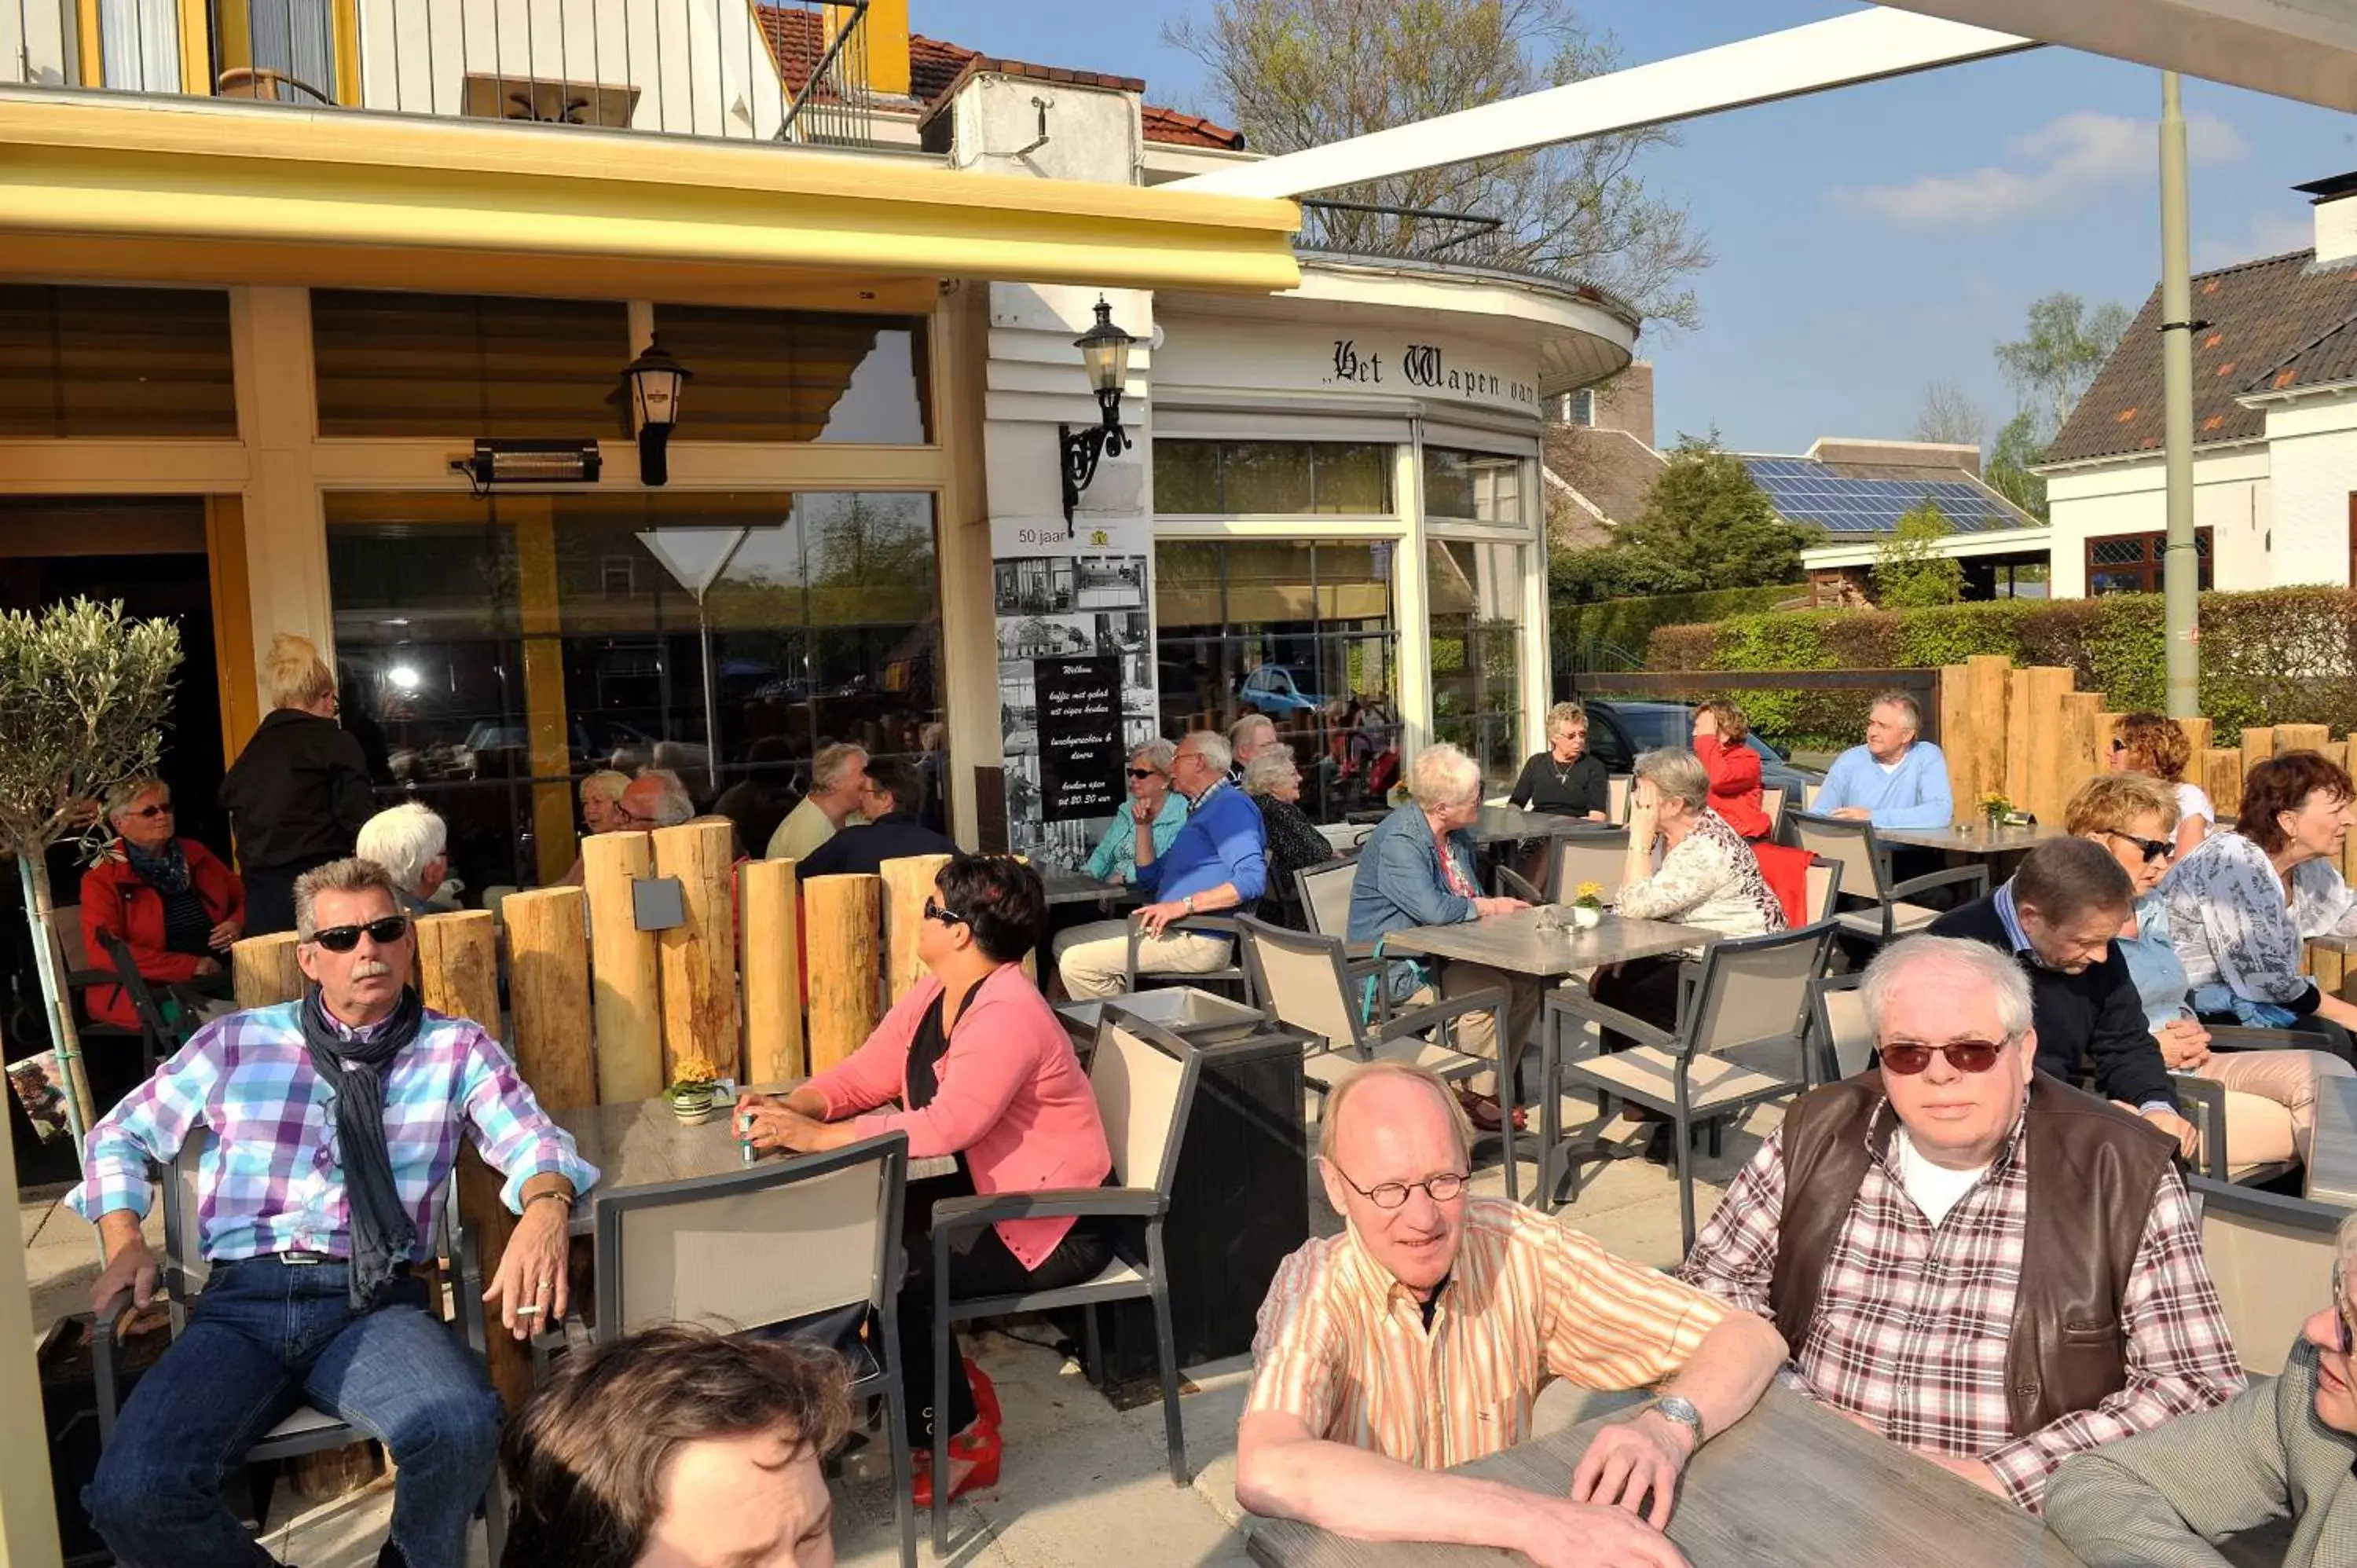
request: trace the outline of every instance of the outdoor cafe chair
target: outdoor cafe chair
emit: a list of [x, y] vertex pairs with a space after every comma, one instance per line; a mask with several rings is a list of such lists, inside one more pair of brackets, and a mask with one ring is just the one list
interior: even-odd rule
[[1832, 918], [1837, 906], [1843, 874], [1842, 864], [1813, 854], [1805, 874], [1805, 924], [1816, 924]]
[[1633, 793], [1633, 774], [1615, 773], [1608, 775], [1608, 796], [1607, 815], [1609, 824], [1624, 826], [1630, 820]]
[[2276, 1375], [2326, 1287], [2336, 1255], [2336, 1233], [2346, 1212], [2339, 1207], [2316, 1200], [2261, 1191], [2195, 1173], [2186, 1182], [2198, 1211], [2204, 1262], [2218, 1292], [2238, 1359], [2250, 1374]]
[[1492, 869], [1492, 892], [1495, 897], [1515, 898], [1534, 907], [1543, 906], [1548, 902], [1541, 891], [1518, 873], [1501, 864]]
[[[170, 1337], [176, 1341], [186, 1329], [188, 1313], [210, 1280], [213, 1265], [202, 1256], [199, 1179], [202, 1160], [215, 1141], [210, 1127], [200, 1122], [189, 1130], [169, 1168], [151, 1164], [148, 1175], [161, 1199], [165, 1251], [157, 1273], [159, 1292], [168, 1310]], [[252, 1498], [257, 1528], [265, 1527], [278, 1468], [285, 1460], [372, 1441], [369, 1434], [338, 1417], [307, 1403], [299, 1404], [248, 1448], [241, 1463], [255, 1469]], [[127, 1286], [98, 1307], [91, 1329], [92, 1377], [101, 1449], [111, 1441], [125, 1392], [116, 1363], [118, 1334], [131, 1298]], [[479, 1358], [486, 1351], [481, 1302], [471, 1296], [461, 1280], [453, 1292], [458, 1310], [454, 1327]], [[502, 1485], [496, 1475], [476, 1510], [486, 1521], [490, 1561], [496, 1563], [502, 1552], [506, 1519]], [[460, 1232], [455, 1173], [437, 1208], [437, 1251], [455, 1259]], [[442, 1299], [438, 1278], [430, 1298], [438, 1310]]]
[[117, 980], [140, 1021], [143, 1040], [142, 1076], [152, 1076], [159, 1061], [176, 1053], [205, 1023], [202, 1000], [182, 986], [166, 987], [179, 1009], [176, 1019], [167, 1019], [152, 986], [140, 972], [127, 942], [111, 931], [102, 936]]
[[[935, 1378], [931, 1408], [948, 1409], [951, 1330], [957, 1322], [1082, 1306], [1090, 1374], [1103, 1377], [1096, 1307], [1102, 1303], [1145, 1298], [1153, 1308], [1171, 1477], [1182, 1487], [1189, 1478], [1178, 1392], [1170, 1278], [1163, 1240], [1177, 1169], [1202, 1063], [1202, 1054], [1175, 1033], [1124, 1012], [1116, 997], [1103, 1010], [1088, 1072], [1112, 1155], [1114, 1186], [1005, 1193], [941, 1199], [933, 1207]], [[952, 1296], [950, 1258], [959, 1237], [1002, 1221], [1066, 1217], [1135, 1220], [1143, 1234], [1117, 1240], [1114, 1258], [1091, 1281], [1060, 1289], [961, 1299]], [[946, 1557], [950, 1433], [938, 1422], [933, 1439], [931, 1535], [936, 1552]]]
[[[1690, 1130], [1700, 1122], [1731, 1119], [1754, 1103], [1793, 1094], [1809, 1086], [1804, 1049], [1813, 983], [1822, 973], [1835, 928], [1830, 921], [1763, 936], [1712, 942], [1682, 986], [1676, 1027], [1665, 1030], [1595, 1000], [1583, 990], [1558, 987], [1544, 998], [1540, 1200], [1558, 1207], [1576, 1197], [1578, 1157], [1561, 1139], [1561, 1097], [1573, 1090], [1601, 1093], [1663, 1112], [1673, 1120], [1684, 1246], [1690, 1251], [1695, 1236]], [[1589, 1022], [1630, 1036], [1640, 1043], [1620, 1052], [1566, 1060], [1561, 1041], [1573, 1028]], [[1737, 1060], [1735, 1055], [1781, 1045], [1793, 1048], [1789, 1070]], [[1558, 1198], [1555, 1176], [1558, 1166], [1573, 1191]], [[1590, 1145], [1600, 1158], [1618, 1157]]]
[[[1261, 1004], [1280, 1022], [1324, 1044], [1306, 1057], [1303, 1075], [1311, 1092], [1322, 1098], [1366, 1064], [1379, 1060], [1411, 1062], [1430, 1069], [1450, 1082], [1502, 1067], [1501, 1059], [1462, 1052], [1451, 1043], [1457, 1020], [1474, 1013], [1490, 1012], [1501, 1050], [1507, 1039], [1506, 993], [1493, 987], [1370, 1022], [1360, 1000], [1369, 988], [1383, 992], [1381, 972], [1366, 976], [1353, 971], [1340, 939], [1282, 929], [1248, 917], [1238, 921], [1243, 930], [1243, 956]], [[1517, 1182], [1511, 1117], [1498, 1133], [1480, 1133], [1501, 1141], [1509, 1197], [1515, 1197]]]
[[1629, 846], [1629, 832], [1625, 826], [1607, 830], [1558, 836], [1555, 841], [1545, 885], [1549, 896], [1544, 902], [1566, 905], [1574, 904], [1580, 884], [1593, 882], [1600, 887], [1602, 899], [1609, 906], [1618, 893], [1626, 866]]
[[1761, 792], [1761, 810], [1770, 825], [1765, 836], [1769, 843], [1782, 843], [1787, 790], [1781, 786], [1763, 786]]
[[[1189, 916], [1173, 922], [1170, 929], [1211, 935], [1226, 935], [1231, 941], [1232, 958], [1230, 964], [1206, 972], [1139, 972], [1138, 963], [1140, 946], [1145, 939], [1141, 908], [1130, 911], [1125, 921], [1126, 942], [1125, 992], [1133, 993], [1149, 987], [1181, 984], [1206, 987], [1232, 986], [1240, 992], [1239, 999], [1249, 1006], [1254, 1002], [1249, 976], [1232, 952], [1236, 943], [1236, 925], [1232, 917], [1208, 915]], [[1241, 907], [1248, 914], [1257, 901]]]
[[1900, 881], [1891, 871], [1890, 849], [1879, 841], [1870, 822], [1801, 812], [1792, 819], [1798, 845], [1843, 867], [1843, 890], [1871, 901], [1873, 908], [1839, 913], [1835, 921], [1845, 933], [1879, 943], [1923, 930], [1942, 911], [1908, 901], [1916, 896], [1939, 887], [1958, 886], [1967, 901], [1986, 895], [1989, 873], [1985, 864], [1946, 869]]
[[[722, 1175], [613, 1189], [601, 1195], [596, 1208], [596, 1338], [603, 1342], [662, 1323], [715, 1321], [759, 1337], [802, 1337], [841, 1352], [851, 1365], [853, 1399], [880, 1401], [890, 1456], [902, 1563], [914, 1568], [916, 1533], [906, 1395], [899, 1356], [897, 1302], [903, 1271], [901, 1247], [908, 1137], [896, 1131], [824, 1153], [760, 1163]], [[944, 1389], [932, 1408], [946, 1409]]]
[[1822, 977], [1812, 983], [1809, 1081], [1811, 1087], [1846, 1079], [1865, 1072], [1873, 1063], [1876, 1043], [1865, 1008], [1861, 971], [1841, 975]]
[[[1348, 938], [1350, 907], [1360, 863], [1359, 853], [1356, 849], [1338, 859], [1297, 870], [1293, 875], [1307, 929], [1315, 934], [1339, 939], [1344, 941], [1349, 969], [1355, 987], [1368, 976], [1380, 973], [1385, 964], [1373, 956], [1376, 944], [1372, 940], [1353, 941]], [[1374, 988], [1378, 1017], [1388, 1015], [1389, 994], [1379, 985]]]

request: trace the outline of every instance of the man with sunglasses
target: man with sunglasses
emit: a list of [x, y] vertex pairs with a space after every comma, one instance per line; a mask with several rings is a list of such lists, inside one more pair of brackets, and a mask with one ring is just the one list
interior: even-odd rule
[[1802, 1096], [1732, 1185], [1679, 1273], [1689, 1283], [1776, 1323], [1794, 1352], [1788, 1378], [1798, 1390], [1980, 1487], [2035, 1512], [2054, 1466], [2072, 1455], [2223, 1402], [2244, 1381], [2170, 1140], [2123, 1112], [2040, 1072], [2029, 980], [2008, 956], [1980, 942], [1924, 935], [1888, 946], [1867, 970], [1862, 993], [1880, 1066]]
[[[1770, 1327], [1656, 1272], [1614, 1258], [1584, 1235], [1532, 1208], [1468, 1192], [1471, 1125], [1454, 1096], [1427, 1068], [1378, 1061], [1344, 1079], [1329, 1098], [1321, 1128], [1320, 1173], [1346, 1233], [1312, 1240], [1282, 1263], [1260, 1312], [1253, 1380], [1239, 1433], [1236, 1498], [1257, 1515], [1298, 1519], [1355, 1539], [1450, 1542], [1521, 1551], [1543, 1568], [1678, 1568], [1686, 1561], [1663, 1534], [1680, 1476], [1695, 1448], [1745, 1415], [1784, 1359], [1784, 1345]], [[1447, 1472], [1527, 1439], [1537, 1389], [1556, 1377], [1586, 1389], [1620, 1391], [1665, 1382], [1659, 1401], [1596, 1438], [1559, 1494], [1551, 1496]]]
[[2211, 1543], [2289, 1518], [2292, 1529], [2281, 1568], [2333, 1568], [2357, 1560], [2357, 1214], [2340, 1224], [2327, 1305], [2307, 1319], [2276, 1379], [2255, 1384], [2225, 1405], [2067, 1461], [2048, 1488], [2046, 1516], [2053, 1530], [2090, 1568], [2225, 1568], [2228, 1562]]
[[145, 1306], [156, 1293], [158, 1267], [139, 1229], [153, 1197], [150, 1165], [171, 1165], [188, 1138], [210, 1136], [197, 1176], [201, 1251], [212, 1273], [181, 1334], [134, 1389], [83, 1499], [99, 1531], [125, 1568], [253, 1568], [272, 1562], [221, 1500], [221, 1478], [260, 1435], [307, 1402], [383, 1441], [399, 1471], [384, 1563], [406, 1568], [461, 1568], [468, 1518], [492, 1475], [500, 1412], [481, 1364], [444, 1324], [422, 1265], [435, 1258], [436, 1218], [463, 1134], [506, 1179], [502, 1198], [521, 1217], [484, 1298], [518, 1339], [565, 1315], [567, 1219], [574, 1197], [597, 1176], [540, 1109], [505, 1050], [475, 1023], [426, 1011], [408, 984], [415, 940], [390, 875], [372, 862], [345, 858], [307, 872], [294, 883], [299, 966], [312, 983], [303, 1000], [232, 1014], [207, 1026], [91, 1130], [73, 1208], [98, 1225], [108, 1260], [91, 1292], [94, 1311]]

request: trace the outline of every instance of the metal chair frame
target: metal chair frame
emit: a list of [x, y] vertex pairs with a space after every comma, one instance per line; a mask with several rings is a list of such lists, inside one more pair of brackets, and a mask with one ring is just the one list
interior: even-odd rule
[[1895, 879], [1891, 868], [1891, 848], [1878, 838], [1871, 822], [1824, 816], [1804, 811], [1792, 815], [1795, 837], [1821, 859], [1838, 859], [1816, 850], [1806, 842], [1811, 832], [1861, 838], [1876, 880], [1873, 889], [1846, 889], [1851, 895], [1870, 900], [1879, 912], [1880, 935], [1863, 930], [1847, 918], [1839, 921], [1844, 931], [1884, 942], [1896, 939], [1895, 906], [1921, 892], [1950, 886], [1965, 887], [1968, 899], [1985, 897], [1988, 891], [1988, 868], [1986, 864], [1949, 868], [1900, 881]]
[[[1141, 909], [1130, 911], [1125, 919], [1125, 990], [1133, 993], [1151, 984], [1236, 985], [1242, 992], [1241, 999], [1247, 1006], [1255, 1004], [1250, 977], [1236, 958], [1237, 923], [1233, 916], [1202, 914], [1174, 921], [1168, 929], [1201, 935], [1225, 935], [1231, 942], [1232, 961], [1226, 966], [1207, 972], [1140, 972], [1137, 962], [1144, 936]], [[1249, 915], [1256, 906], [1256, 899], [1239, 907], [1239, 914]]]

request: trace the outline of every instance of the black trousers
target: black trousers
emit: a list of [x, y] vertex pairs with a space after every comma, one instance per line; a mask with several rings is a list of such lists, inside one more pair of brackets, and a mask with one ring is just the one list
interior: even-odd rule
[[[971, 1195], [974, 1189], [961, 1162], [959, 1173], [909, 1184], [902, 1236], [908, 1268], [897, 1305], [900, 1361], [914, 1447], [929, 1449], [935, 1426], [931, 1402], [935, 1369], [933, 1337], [934, 1257], [930, 1226], [933, 1204], [941, 1198]], [[963, 1233], [954, 1241], [948, 1262], [952, 1296], [974, 1297], [1064, 1288], [1094, 1278], [1113, 1257], [1113, 1233], [1103, 1221], [1079, 1219], [1036, 1269], [1028, 1268], [1010, 1251], [995, 1226]], [[962, 1361], [954, 1359], [949, 1379], [948, 1432], [963, 1433], [977, 1418], [974, 1392]]]
[[[1598, 971], [1589, 983], [1589, 992], [1598, 1002], [1666, 1030], [1675, 1028], [1681, 960], [1676, 954], [1626, 961], [1614, 967]], [[1601, 1049], [1608, 1053], [1629, 1049], [1639, 1042], [1616, 1030], [1601, 1030]]]
[[244, 935], [254, 936], [296, 930], [296, 921], [293, 893], [295, 882], [302, 874], [339, 857], [333, 854], [305, 858], [285, 865], [244, 867], [242, 875], [247, 903]]

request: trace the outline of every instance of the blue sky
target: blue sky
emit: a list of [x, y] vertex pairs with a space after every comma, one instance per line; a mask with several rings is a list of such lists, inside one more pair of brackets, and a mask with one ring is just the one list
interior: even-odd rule
[[[2158, 280], [2157, 72], [2094, 56], [2047, 49], [1692, 122], [1643, 166], [1650, 187], [1689, 206], [1717, 259], [1697, 282], [1704, 319], [1694, 331], [1647, 336], [1639, 351], [1656, 362], [1660, 438], [1715, 428], [1738, 450], [1801, 451], [1817, 435], [1908, 436], [1927, 382], [1956, 381], [2000, 424], [2015, 405], [1989, 349], [2018, 330], [2029, 301], [2058, 289], [2136, 306]], [[2357, 118], [2190, 80], [2194, 261], [2198, 270], [2307, 246], [2310, 209], [2290, 185], [2357, 167]], [[916, 30], [1006, 57], [1143, 77], [1151, 101], [1210, 113], [1200, 62], [1160, 40], [1166, 20], [1208, 15], [1210, 0], [910, 1]], [[1853, 10], [1844, 0], [1590, 0], [1582, 16], [1617, 39], [1624, 64], [1656, 59]]]

